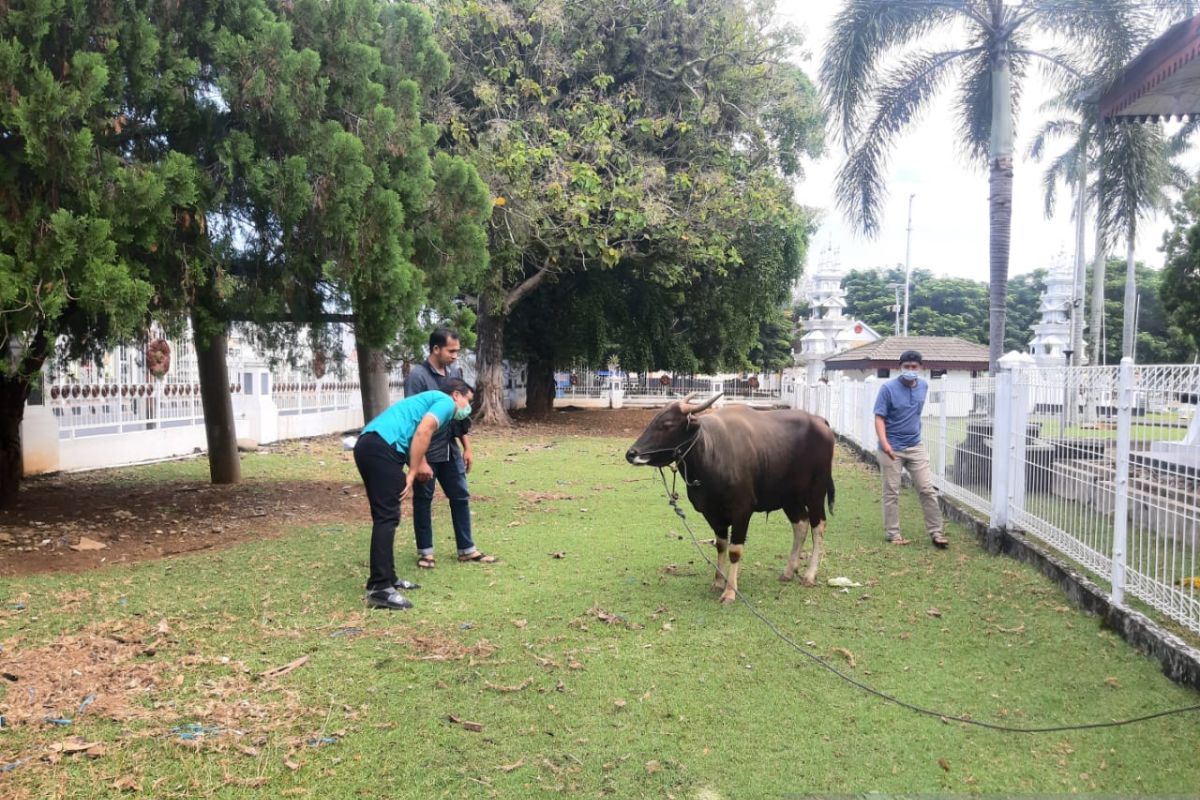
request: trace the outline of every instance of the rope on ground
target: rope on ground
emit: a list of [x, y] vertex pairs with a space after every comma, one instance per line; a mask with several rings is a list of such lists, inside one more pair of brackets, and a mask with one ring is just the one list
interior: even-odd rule
[[[919, 714], [939, 719], [945, 723], [956, 722], [1001, 732], [1035, 734], [1121, 727], [1165, 717], [1200, 711], [1200, 704], [1170, 709], [1127, 719], [1103, 722], [1069, 724], [1040, 727], [1019, 727], [979, 720], [963, 715], [957, 715], [926, 708], [906, 701], [875, 688], [841, 671], [825, 659], [799, 644], [776, 626], [773, 622], [753, 606], [741, 592], [735, 588], [735, 593], [739, 601], [780, 640], [844, 681], [873, 696]], [[682, 522], [698, 552], [708, 564], [719, 572], [717, 566], [708, 555], [689, 524], [685, 513], [679, 504], [679, 495], [667, 483], [664, 468], [658, 468], [669, 504]]]

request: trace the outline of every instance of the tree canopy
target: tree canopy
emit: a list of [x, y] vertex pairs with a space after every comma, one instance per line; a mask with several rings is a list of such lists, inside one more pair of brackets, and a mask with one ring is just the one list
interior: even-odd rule
[[[454, 75], [441, 107], [449, 146], [474, 162], [496, 198], [489, 238], [492, 265], [478, 289], [482, 409], [490, 418], [502, 418], [496, 369], [504, 356], [505, 327], [517, 308], [539, 289], [576, 273], [621, 269], [653, 289], [639, 295], [671, 303], [654, 310], [678, 329], [682, 319], [711, 312], [694, 331], [700, 361], [728, 342], [743, 360], [759, 331], [746, 317], [757, 308], [724, 301], [755, 293], [777, 306], [800, 267], [803, 247], [788, 247], [789, 264], [772, 263], [782, 238], [800, 245], [809, 227], [804, 212], [793, 203], [788, 178], [798, 176], [802, 157], [819, 151], [822, 121], [810, 82], [787, 58], [799, 41], [790, 30], [771, 27], [770, 8], [722, 0], [637, 0], [630, 4], [454, 0], [434, 7]], [[595, 340], [596, 336], [570, 337], [548, 328], [538, 335], [564, 341]], [[568, 284], [601, 289], [606, 283], [590, 278]], [[702, 303], [720, 293], [722, 302], [706, 308]], [[775, 282], [765, 296], [761, 290], [767, 279]]]

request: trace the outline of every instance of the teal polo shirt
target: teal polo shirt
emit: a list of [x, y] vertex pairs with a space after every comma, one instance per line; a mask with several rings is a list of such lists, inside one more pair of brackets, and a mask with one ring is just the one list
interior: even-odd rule
[[437, 420], [439, 429], [445, 427], [452, 420], [457, 407], [450, 395], [440, 391], [427, 391], [409, 397], [397, 402], [369, 422], [362, 430], [363, 434], [374, 432], [400, 452], [407, 455], [418, 426], [425, 415], [432, 415]]

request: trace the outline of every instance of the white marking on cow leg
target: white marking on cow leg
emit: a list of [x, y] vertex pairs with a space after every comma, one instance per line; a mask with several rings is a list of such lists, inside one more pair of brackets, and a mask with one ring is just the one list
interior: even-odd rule
[[727, 554], [728, 544], [728, 540], [716, 536], [715, 541], [716, 548], [718, 553], [717, 558], [716, 573], [711, 587], [712, 591], [721, 592], [726, 588], [726, 576], [728, 573], [728, 559]]
[[784, 571], [780, 576], [780, 581], [788, 581], [792, 580], [799, 565], [804, 545], [808, 532], [808, 523], [804, 519], [793, 524], [793, 546]]
[[721, 603], [726, 604], [734, 602], [737, 598], [737, 580], [740, 563], [744, 545], [731, 545], [729, 549], [729, 565], [726, 573], [727, 577], [726, 587], [720, 598]]
[[818, 569], [821, 552], [823, 548], [824, 536], [826, 523], [823, 519], [813, 531], [812, 552], [810, 556], [808, 567], [802, 579], [803, 586], [815, 586], [815, 577]]

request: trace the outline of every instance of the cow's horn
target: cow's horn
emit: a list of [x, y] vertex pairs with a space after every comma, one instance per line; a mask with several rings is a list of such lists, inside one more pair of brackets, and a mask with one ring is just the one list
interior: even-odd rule
[[705, 410], [714, 404], [717, 400], [723, 396], [723, 392], [719, 392], [700, 404], [693, 407], [688, 408], [688, 413], [695, 414]]
[[685, 412], [688, 408], [690, 401], [696, 396], [697, 392], [693, 391], [687, 395], [679, 401]]

